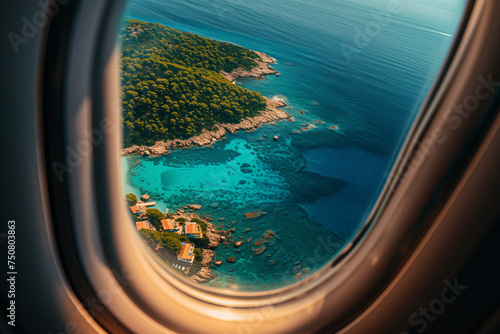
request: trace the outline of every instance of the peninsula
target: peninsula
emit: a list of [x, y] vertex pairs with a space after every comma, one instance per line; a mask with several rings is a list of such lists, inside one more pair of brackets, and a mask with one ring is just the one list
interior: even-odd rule
[[275, 61], [272, 57], [229, 43], [212, 40], [190, 33], [186, 33], [155, 23], [149, 23], [136, 20], [127, 20], [121, 31], [122, 47], [122, 95], [124, 119], [124, 145], [123, 154], [161, 155], [168, 153], [170, 149], [209, 145], [225, 136], [227, 132], [233, 133], [239, 130], [254, 130], [263, 124], [289, 118], [289, 114], [279, 108], [286, 105], [283, 101], [264, 97], [259, 93], [234, 85], [235, 79], [248, 77], [259, 78], [272, 74], [279, 75], [271, 66]]

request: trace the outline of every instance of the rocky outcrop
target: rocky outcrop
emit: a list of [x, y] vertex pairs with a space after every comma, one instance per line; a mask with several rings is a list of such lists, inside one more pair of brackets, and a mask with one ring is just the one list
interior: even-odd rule
[[244, 214], [247, 219], [253, 219], [258, 218], [267, 214], [264, 209], [259, 209], [252, 212], [246, 213]]
[[207, 249], [202, 250], [203, 254], [203, 258], [201, 262], [202, 268], [196, 273], [189, 277], [192, 281], [201, 283], [205, 283], [210, 281], [217, 277], [216, 275], [212, 273], [211, 269], [209, 269], [209, 264], [212, 262], [215, 255], [215, 252], [211, 250]]
[[156, 144], [152, 146], [148, 146], [140, 145], [142, 146], [134, 145], [132, 146], [122, 150], [122, 154], [124, 155], [135, 154], [133, 153], [144, 155], [156, 155], [158, 156], [170, 153], [168, 149], [168, 145], [167, 144], [166, 146], [164, 142], [159, 142], [155, 143]]
[[189, 277], [192, 281], [200, 283], [205, 283], [210, 281], [217, 277], [216, 275], [212, 273], [212, 272], [209, 268], [205, 267], [202, 268], [202, 269], [195, 274]]
[[204, 249], [202, 250], [203, 254], [203, 258], [201, 262], [202, 266], [207, 267], [213, 259], [215, 255], [215, 252], [211, 250], [207, 249]]
[[191, 204], [187, 205], [183, 208], [186, 209], [195, 210], [199, 210], [203, 207], [201, 205]]
[[267, 75], [273, 74], [277, 74], [279, 76], [278, 72], [269, 65], [277, 62], [275, 59], [265, 54], [260, 52], [254, 51], [260, 58], [255, 60], [256, 66], [250, 70], [245, 70], [241, 68], [238, 68], [229, 73], [224, 71], [219, 72], [230, 81], [234, 83], [237, 78], [261, 78]]
[[264, 247], [263, 245], [262, 247], [254, 249], [252, 247], [252, 249], [255, 253], [255, 255], [258, 255], [263, 253], [266, 249], [265, 245]]
[[235, 124], [222, 124], [223, 127], [232, 134], [240, 130], [248, 130], [255, 129], [261, 126], [261, 124], [268, 123], [285, 119], [291, 117], [288, 113], [278, 108], [285, 106], [286, 104], [281, 100], [265, 98], [267, 103], [268, 107], [265, 111], [263, 111], [258, 115], [251, 117], [245, 119], [239, 123]]
[[135, 154], [148, 155], [163, 155], [171, 152], [168, 150], [177, 149], [183, 149], [195, 146], [208, 146], [223, 137], [227, 131], [219, 123], [214, 131], [209, 131], [204, 129], [200, 135], [192, 137], [188, 139], [178, 139], [156, 142], [155, 145], [149, 147], [144, 145], [140, 146], [136, 145], [121, 150], [123, 155]]
[[[207, 246], [207, 248], [212, 249], [214, 249], [218, 247], [223, 240], [221, 240], [221, 235], [215, 232], [217, 231], [214, 229], [212, 224], [209, 224], [206, 233], [205, 233], [210, 242]], [[212, 227], [210, 227], [210, 225], [212, 225]]]

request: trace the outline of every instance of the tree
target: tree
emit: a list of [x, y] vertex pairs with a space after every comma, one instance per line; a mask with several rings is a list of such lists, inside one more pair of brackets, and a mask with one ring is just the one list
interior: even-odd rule
[[203, 253], [201, 249], [197, 248], [194, 249], [195, 261], [201, 262], [203, 259]]
[[210, 244], [210, 240], [204, 234], [203, 238], [194, 238], [190, 239], [190, 242], [194, 244], [197, 247], [201, 248], [205, 248]]
[[165, 219], [165, 215], [162, 212], [157, 209], [148, 209], [146, 212], [146, 216], [151, 224], [158, 230], [161, 230], [162, 228], [161, 220]]
[[[254, 68], [258, 55], [252, 51], [233, 44], [215, 41], [153, 23], [148, 23], [135, 20], [127, 20], [122, 36], [122, 90], [124, 119], [125, 147], [135, 144], [153, 145], [157, 140], [178, 139], [185, 139], [200, 133], [204, 129], [211, 130], [216, 123], [234, 123], [245, 117], [255, 116], [267, 106], [262, 95], [232, 84], [219, 73], [222, 69], [228, 72], [239, 67], [246, 69]], [[137, 34], [139, 28], [142, 32]], [[224, 101], [224, 106], [220, 105]]]
[[136, 204], [138, 200], [136, 196], [137, 195], [135, 195], [131, 193], [128, 194], [127, 193], [125, 197], [127, 202], [129, 206], [135, 205]]
[[170, 249], [176, 253], [177, 254], [179, 253], [182, 247], [181, 241], [177, 238], [178, 234], [172, 233], [167, 232], [162, 234], [162, 239], [161, 237], [164, 246]]
[[154, 249], [159, 248], [163, 248], [165, 247], [173, 251], [177, 254], [180, 252], [182, 246], [180, 238], [177, 234], [168, 232], [164, 233], [157, 231], [153, 231], [146, 229], [140, 229], [139, 233], [143, 239], [147, 242], [150, 247]]
[[155, 248], [159, 245], [161, 247], [163, 247], [163, 244], [161, 236], [161, 232], [149, 230], [150, 229], [141, 229], [139, 232], [140, 236], [147, 242], [150, 247]]

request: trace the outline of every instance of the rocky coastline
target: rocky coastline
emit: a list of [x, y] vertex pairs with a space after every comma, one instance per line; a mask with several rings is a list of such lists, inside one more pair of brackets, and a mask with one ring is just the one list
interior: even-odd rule
[[261, 124], [284, 120], [292, 116], [279, 108], [286, 106], [284, 101], [277, 99], [272, 99], [265, 97], [267, 104], [267, 108], [259, 114], [255, 116], [247, 118], [236, 124], [225, 124], [217, 123], [214, 131], [203, 130], [201, 134], [187, 139], [176, 139], [156, 142], [153, 146], [135, 145], [122, 150], [122, 155], [136, 154], [150, 156], [148, 155], [158, 156], [170, 153], [170, 150], [177, 149], [184, 149], [192, 147], [200, 147], [209, 146], [218, 140], [224, 137], [228, 132], [232, 134], [240, 130], [254, 130], [262, 126]]
[[234, 83], [237, 78], [262, 78], [268, 75], [274, 74], [277, 76], [281, 75], [269, 64], [275, 64], [277, 60], [263, 53], [257, 51], [253, 51], [261, 58], [255, 60], [256, 66], [250, 70], [245, 70], [241, 68], [238, 68], [229, 73], [221, 70], [220, 73], [230, 81]]
[[[256, 116], [246, 118], [236, 124], [227, 124], [217, 123], [212, 131], [204, 129], [201, 134], [187, 139], [176, 139], [156, 142], [153, 146], [135, 145], [122, 150], [122, 155], [128, 155], [135, 154], [149, 156], [160, 156], [170, 153], [170, 150], [209, 146], [224, 137], [228, 132], [232, 134], [240, 130], [252, 131], [258, 129], [263, 124], [288, 119], [292, 116], [279, 108], [285, 107], [286, 103], [283, 100], [264, 97], [267, 105], [266, 110], [262, 111]], [[237, 78], [262, 78], [268, 75], [273, 74], [279, 76], [278, 72], [272, 68], [270, 64], [276, 63], [276, 59], [257, 51], [253, 51], [261, 58], [256, 60], [256, 66], [251, 70], [236, 69], [229, 73], [223, 71], [219, 72], [230, 81], [234, 83]]]

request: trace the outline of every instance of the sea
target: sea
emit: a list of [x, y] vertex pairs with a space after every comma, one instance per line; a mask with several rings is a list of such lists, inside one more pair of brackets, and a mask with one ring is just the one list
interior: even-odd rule
[[[286, 111], [293, 116], [295, 122], [283, 121], [265, 125], [254, 132], [239, 132], [215, 143], [213, 147], [178, 150], [161, 157], [123, 156], [123, 173], [125, 193], [149, 194], [161, 211], [179, 209], [188, 204], [203, 205], [198, 214], [210, 216], [217, 228], [234, 229], [233, 236], [215, 250], [215, 260], [223, 260], [223, 266], [210, 266], [217, 278], [205, 284], [209, 286], [245, 291], [266, 290], [287, 286], [303, 279], [329, 263], [363, 227], [390, 175], [394, 163], [427, 95], [440, 71], [455, 38], [466, 0], [215, 0], [129, 0], [123, 17], [158, 23], [213, 39], [232, 43], [267, 54], [276, 59], [274, 67], [281, 76], [268, 76], [264, 80], [238, 79], [236, 84], [272, 98], [282, 99], [287, 103]], [[245, 213], [267, 213], [256, 218], [246, 218]], [[235, 241], [245, 241], [240, 248], [234, 246]], [[226, 262], [232, 255], [234, 263]]]

